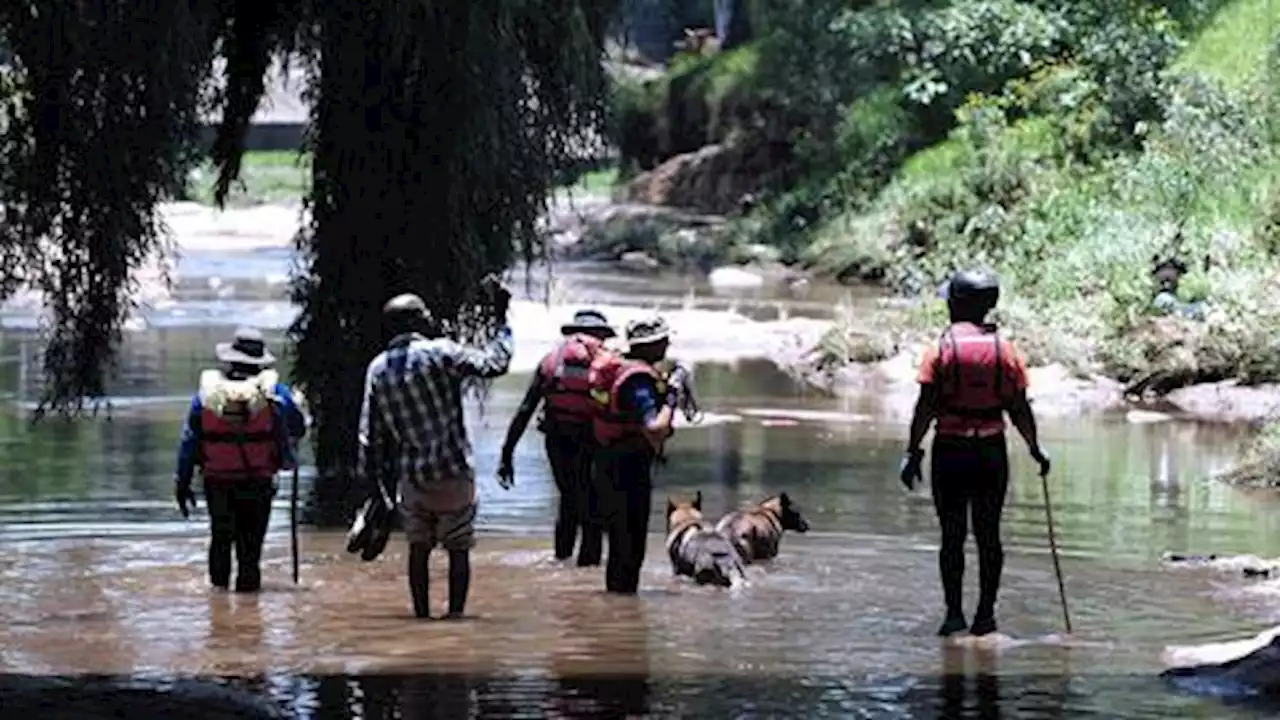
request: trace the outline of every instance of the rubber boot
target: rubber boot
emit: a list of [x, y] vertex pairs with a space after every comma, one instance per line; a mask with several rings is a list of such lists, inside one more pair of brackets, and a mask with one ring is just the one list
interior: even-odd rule
[[994, 613], [994, 603], [981, 603], [978, 608], [972, 625], [969, 632], [973, 635], [978, 636], [990, 634], [997, 631], [997, 625]]

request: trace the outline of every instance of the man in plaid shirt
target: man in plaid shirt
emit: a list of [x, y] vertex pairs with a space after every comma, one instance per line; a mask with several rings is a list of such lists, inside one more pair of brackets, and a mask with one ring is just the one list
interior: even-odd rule
[[[510, 328], [504, 325], [497, 337], [482, 349], [465, 346], [445, 337], [420, 297], [408, 293], [392, 298], [383, 308], [384, 326], [392, 336], [387, 348], [368, 365], [360, 419], [358, 471], [363, 488], [381, 481], [390, 493], [398, 493], [403, 526], [410, 545], [408, 569], [410, 590], [416, 617], [429, 618], [428, 565], [431, 549], [440, 544], [449, 554], [448, 619], [463, 615], [470, 579], [469, 553], [475, 544], [474, 527], [477, 505], [474, 471], [470, 462], [471, 448], [465, 429], [461, 401], [463, 382], [469, 378], [494, 378], [507, 373], [514, 348]], [[499, 313], [505, 315], [509, 299], [507, 291], [495, 282], [488, 285]]]

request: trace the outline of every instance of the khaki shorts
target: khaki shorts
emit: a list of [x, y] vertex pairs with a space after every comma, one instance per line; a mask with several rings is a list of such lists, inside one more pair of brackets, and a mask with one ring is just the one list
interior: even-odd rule
[[433, 492], [421, 492], [417, 488], [407, 487], [403, 489], [400, 506], [402, 525], [408, 541], [413, 544], [424, 544], [432, 548], [439, 546], [448, 551], [465, 551], [475, 547], [475, 520], [478, 508], [473, 481], [462, 481], [455, 487], [432, 487]]

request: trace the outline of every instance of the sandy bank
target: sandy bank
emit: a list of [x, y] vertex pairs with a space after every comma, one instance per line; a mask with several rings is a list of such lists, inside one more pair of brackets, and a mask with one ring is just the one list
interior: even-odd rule
[[[908, 421], [916, 398], [917, 386], [915, 379], [921, 350], [901, 353], [882, 362], [850, 365], [830, 373], [799, 372], [808, 383], [841, 397], [858, 398], [866, 407], [864, 411]], [[1133, 413], [1130, 418], [1137, 422], [1147, 422], [1176, 417], [1201, 421], [1232, 423], [1259, 422], [1271, 418], [1280, 406], [1280, 385], [1241, 386], [1235, 380], [1191, 386], [1170, 393], [1159, 406], [1161, 414]], [[1059, 364], [1030, 368], [1030, 396], [1039, 417], [1067, 417], [1093, 415], [1149, 407], [1125, 398], [1122, 383], [1100, 375], [1081, 377]]]

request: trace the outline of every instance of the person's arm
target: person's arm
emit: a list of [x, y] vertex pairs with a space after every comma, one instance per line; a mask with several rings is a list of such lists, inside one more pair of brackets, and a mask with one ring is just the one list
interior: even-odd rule
[[189, 486], [192, 481], [195, 469], [199, 456], [199, 447], [202, 435], [202, 403], [198, 393], [192, 400], [184, 425], [180, 441], [177, 462], [175, 481], [179, 486]]
[[920, 387], [911, 422], [906, 452], [912, 454], [918, 453], [925, 436], [937, 414], [938, 391], [935, 379], [939, 357], [936, 348], [929, 347], [922, 358], [917, 379]]
[[907, 445], [907, 453], [918, 451], [937, 413], [937, 387], [932, 383], [920, 385], [918, 397], [913, 412]]
[[512, 333], [509, 326], [504, 325], [494, 339], [482, 348], [470, 347], [455, 343], [451, 353], [452, 366], [463, 376], [483, 378], [494, 378], [504, 375], [508, 372], [514, 350]]
[[295, 442], [304, 438], [307, 430], [306, 419], [298, 405], [292, 391], [287, 385], [281, 383], [276, 385], [275, 392], [289, 438]]
[[375, 380], [380, 358], [372, 361], [367, 369], [358, 426], [358, 445], [356, 470], [358, 487], [362, 489], [370, 489], [374, 487], [373, 483], [382, 481], [381, 474], [384, 462], [382, 436], [384, 432], [382, 426], [383, 422], [375, 391]]
[[502, 450], [501, 457], [505, 460], [510, 458], [516, 446], [527, 427], [543, 398], [543, 380], [540, 370], [535, 370], [523, 399], [517, 411], [510, 424]]
[[635, 408], [643, 419], [644, 434], [654, 448], [660, 447], [671, 434], [675, 408], [678, 397], [675, 393], [669, 393], [665, 398], [659, 396], [657, 385], [647, 377], [638, 376], [626, 384], [621, 390], [629, 393]]
[[1037, 423], [1027, 395], [1029, 383], [1025, 360], [1019, 351], [1010, 343], [1006, 342], [1004, 355], [1005, 359], [1005, 380], [1010, 384], [1010, 394], [1005, 406], [1011, 423], [1023, 438], [1031, 454], [1038, 459], [1043, 455], [1039, 444]]

